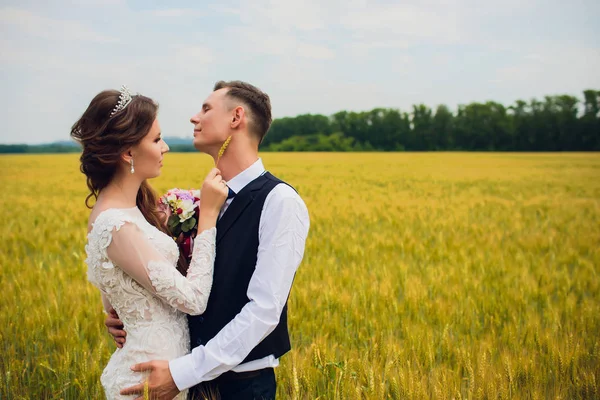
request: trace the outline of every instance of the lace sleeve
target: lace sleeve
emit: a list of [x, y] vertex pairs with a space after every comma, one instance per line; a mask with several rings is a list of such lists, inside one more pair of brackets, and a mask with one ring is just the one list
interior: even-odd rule
[[107, 256], [115, 265], [119, 267], [146, 289], [173, 307], [191, 315], [198, 315], [205, 311], [212, 284], [214, 263], [216, 250], [216, 228], [204, 231], [198, 235], [195, 241], [192, 259], [186, 276], [181, 275], [174, 265], [164, 258], [151, 244], [140, 229], [134, 224], [129, 222], [113, 231], [112, 240], [107, 248]]

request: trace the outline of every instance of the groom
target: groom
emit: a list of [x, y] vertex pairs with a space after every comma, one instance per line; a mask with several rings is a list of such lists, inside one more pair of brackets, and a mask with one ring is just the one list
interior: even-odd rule
[[[218, 388], [222, 399], [274, 399], [276, 390], [274, 367], [278, 366], [280, 357], [290, 350], [287, 322], [287, 301], [295, 273], [303, 257], [309, 226], [309, 216], [305, 204], [294, 189], [266, 171], [258, 154], [258, 147], [272, 123], [271, 108], [269, 96], [252, 85], [239, 81], [226, 82], [220, 81], [191, 121], [194, 126], [194, 147], [218, 160], [218, 151], [229, 136], [233, 138], [217, 165], [230, 189], [230, 194], [221, 211], [217, 225], [216, 254], [213, 285], [204, 315], [188, 317], [192, 353], [171, 361], [155, 360], [133, 366], [134, 371], [150, 370], [149, 383], [151, 398], [171, 399], [182, 390], [194, 387], [202, 382], [209, 382]], [[105, 323], [120, 348], [125, 341], [121, 322], [113, 314], [108, 316]], [[142, 384], [123, 390], [122, 394], [142, 394], [144, 389]]]

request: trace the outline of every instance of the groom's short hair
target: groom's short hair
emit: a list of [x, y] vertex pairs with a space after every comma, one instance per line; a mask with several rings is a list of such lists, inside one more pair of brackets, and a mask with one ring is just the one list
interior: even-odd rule
[[215, 91], [226, 88], [228, 89], [226, 97], [237, 100], [247, 107], [249, 110], [248, 126], [250, 131], [258, 137], [261, 143], [270, 127], [272, 120], [270, 99], [268, 95], [256, 87], [248, 83], [241, 81], [220, 81], [215, 84], [213, 91]]

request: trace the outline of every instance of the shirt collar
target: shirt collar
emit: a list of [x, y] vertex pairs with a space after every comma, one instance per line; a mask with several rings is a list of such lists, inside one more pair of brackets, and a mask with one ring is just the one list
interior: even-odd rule
[[236, 194], [240, 192], [245, 186], [257, 178], [265, 172], [265, 169], [261, 158], [258, 158], [253, 164], [228, 181], [227, 184]]

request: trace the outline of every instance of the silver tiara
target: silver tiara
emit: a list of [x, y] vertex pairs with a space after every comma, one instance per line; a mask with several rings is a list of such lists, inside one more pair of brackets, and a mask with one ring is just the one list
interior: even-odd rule
[[112, 117], [117, 113], [121, 111], [126, 108], [127, 105], [132, 101], [132, 97], [131, 93], [128, 88], [124, 85], [122, 85], [120, 90], [120, 94], [119, 99], [116, 105], [113, 109], [110, 115], [110, 117]]

